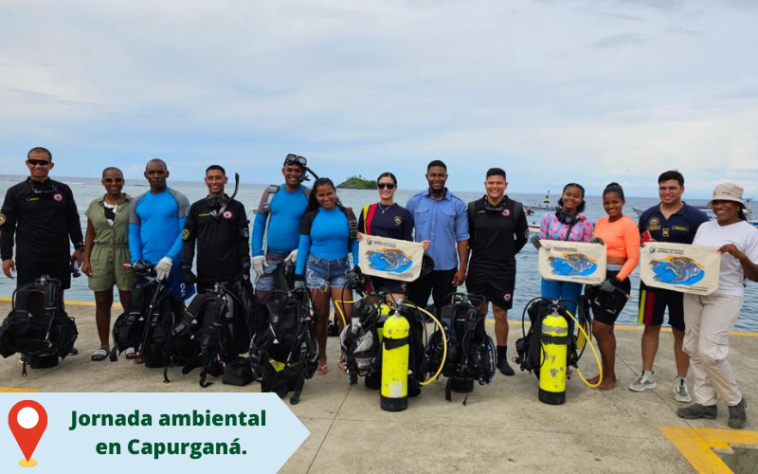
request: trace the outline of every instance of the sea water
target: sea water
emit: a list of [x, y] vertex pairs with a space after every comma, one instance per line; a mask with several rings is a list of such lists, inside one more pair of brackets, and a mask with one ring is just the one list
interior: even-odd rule
[[[540, 278], [537, 268], [537, 251], [528, 243], [517, 256], [517, 274], [513, 308], [508, 314], [509, 319], [520, 320], [526, 302], [540, 294]], [[105, 191], [99, 179], [83, 178], [54, 178], [71, 186], [78, 207], [83, 231], [87, 229], [84, 212], [92, 200], [102, 197]], [[737, 326], [737, 330], [758, 331], [758, 283], [748, 282], [745, 295], [745, 300]], [[344, 205], [353, 207], [357, 214], [363, 206], [378, 201], [378, 193], [374, 190], [341, 190], [337, 192]], [[252, 210], [256, 208], [267, 185], [251, 184], [242, 181], [236, 199], [243, 203], [249, 212], [248, 217], [253, 220]], [[631, 298], [618, 319], [618, 324], [637, 324], [638, 304], [639, 273], [635, 270], [631, 277], [633, 291]], [[169, 186], [185, 194], [192, 203], [207, 196], [207, 189], [203, 182], [182, 182], [169, 180]], [[65, 299], [94, 301], [93, 292], [87, 288], [87, 277], [83, 275], [72, 281], [71, 289], [66, 291]], [[658, 199], [628, 197], [624, 212], [637, 221], [633, 208], [645, 209], [658, 203]], [[604, 215], [601, 196], [587, 196], [586, 216], [593, 222]], [[454, 194], [466, 202], [481, 198], [485, 191], [457, 191], [452, 177], [447, 184]], [[128, 180], [123, 190], [135, 197], [149, 190], [145, 180]], [[508, 194], [511, 198], [521, 201], [526, 205], [543, 202], [544, 194]], [[15, 282], [0, 274], [0, 296], [11, 296], [15, 287]], [[6, 189], [26, 178], [19, 176], [0, 176], [0, 191], [4, 197]], [[404, 206], [408, 199], [418, 191], [399, 188], [395, 196], [395, 201]], [[541, 210], [528, 217], [530, 224], [538, 224], [546, 211]], [[226, 192], [231, 195], [234, 185], [231, 177]], [[703, 205], [704, 200], [687, 202], [694, 205]], [[559, 196], [555, 193], [550, 197], [554, 205]]]

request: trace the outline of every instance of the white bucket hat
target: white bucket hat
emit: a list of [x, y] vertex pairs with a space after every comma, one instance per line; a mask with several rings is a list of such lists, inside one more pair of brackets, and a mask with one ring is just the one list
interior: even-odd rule
[[747, 208], [746, 204], [743, 199], [743, 188], [736, 184], [732, 183], [723, 183], [718, 185], [714, 188], [712, 199], [706, 204], [710, 207], [713, 201], [719, 200], [736, 202], [740, 204], [742, 208]]

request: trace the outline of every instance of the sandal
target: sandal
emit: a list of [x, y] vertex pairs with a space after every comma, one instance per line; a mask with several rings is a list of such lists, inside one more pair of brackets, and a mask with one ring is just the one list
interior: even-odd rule
[[325, 363], [322, 365], [318, 365], [316, 372], [317, 375], [325, 375], [327, 372], [327, 364]]
[[128, 347], [125, 352], [125, 356], [127, 360], [132, 360], [136, 358], [137, 357], [135, 348], [133, 347]]
[[92, 353], [91, 357], [91, 361], [100, 361], [105, 360], [108, 356], [110, 351], [103, 347], [101, 347]]
[[341, 356], [339, 361], [338, 364], [339, 369], [346, 373], [347, 371], [347, 367], [346, 362]]

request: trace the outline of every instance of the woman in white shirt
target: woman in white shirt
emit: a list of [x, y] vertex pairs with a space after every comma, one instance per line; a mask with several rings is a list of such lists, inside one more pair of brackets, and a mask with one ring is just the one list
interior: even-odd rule
[[743, 429], [747, 422], [746, 403], [732, 370], [727, 360], [729, 336], [739, 316], [744, 296], [745, 280], [758, 281], [758, 230], [746, 221], [744, 211], [746, 205], [742, 198], [743, 189], [736, 184], [726, 183], [716, 186], [709, 205], [717, 218], [701, 225], [696, 234], [693, 244], [714, 247], [722, 254], [718, 290], [707, 296], [684, 294], [684, 316], [686, 328], [683, 349], [689, 355], [695, 380], [695, 404], [677, 411], [679, 417], [687, 419], [715, 419], [717, 415], [717, 396], [721, 397], [729, 407], [729, 427]]

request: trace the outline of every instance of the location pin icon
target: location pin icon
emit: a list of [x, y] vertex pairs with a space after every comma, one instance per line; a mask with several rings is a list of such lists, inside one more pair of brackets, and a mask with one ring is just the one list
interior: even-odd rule
[[9, 426], [25, 458], [18, 463], [22, 466], [27, 467], [35, 466], [37, 462], [31, 458], [47, 426], [47, 414], [44, 408], [37, 401], [25, 400], [14, 405], [10, 411], [8, 419]]

